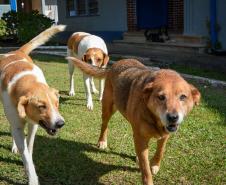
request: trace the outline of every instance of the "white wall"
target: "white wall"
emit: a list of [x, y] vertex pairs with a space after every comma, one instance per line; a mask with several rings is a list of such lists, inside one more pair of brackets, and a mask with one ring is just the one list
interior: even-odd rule
[[0, 5], [0, 19], [2, 15], [2, 14], [7, 12], [11, 10], [10, 5]]

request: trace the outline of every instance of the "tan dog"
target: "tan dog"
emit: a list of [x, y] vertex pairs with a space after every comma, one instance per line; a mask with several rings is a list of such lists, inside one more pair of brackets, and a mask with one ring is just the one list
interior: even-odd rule
[[[139, 160], [139, 165], [142, 175], [143, 184], [148, 185], [153, 185], [152, 175], [157, 173], [159, 169], [165, 146], [170, 132], [176, 132], [184, 117], [192, 110], [193, 106], [199, 103], [200, 99], [200, 93], [194, 86], [188, 83], [177, 73], [171, 70], [159, 70], [157, 71], [151, 70], [136, 60], [130, 59], [119, 61], [113, 65], [111, 69], [104, 70], [93, 67], [76, 59], [70, 58], [82, 71], [92, 76], [99, 78], [106, 78], [105, 86], [102, 103], [102, 125], [101, 132], [98, 143], [99, 148], [103, 149], [107, 147], [107, 139], [108, 123], [113, 113], [117, 110], [130, 122], [132, 127], [136, 153]], [[157, 138], [157, 150], [151, 162], [151, 169], [149, 165], [148, 152], [148, 144], [151, 137]]]
[[[106, 67], [109, 60], [107, 48], [105, 43], [102, 38], [99, 37], [88, 33], [82, 32], [76, 32], [69, 38], [68, 43], [68, 56], [71, 56], [76, 57], [83, 61], [91, 64], [100, 68], [104, 68]], [[93, 104], [91, 92], [95, 93], [99, 93], [95, 86], [93, 79], [93, 77], [87, 76], [85, 73], [83, 76], [87, 102], [87, 108], [90, 110], [94, 109], [93, 108]], [[74, 68], [74, 64], [69, 59], [68, 62], [69, 71], [70, 79], [70, 89], [69, 93], [70, 97], [75, 95], [74, 88], [74, 82], [73, 78]], [[104, 81], [102, 78], [100, 81], [99, 98], [100, 102], [102, 100], [104, 85]]]
[[[46, 30], [17, 50], [3, 55], [0, 61], [0, 95], [4, 108], [5, 114], [11, 126], [11, 130], [13, 138], [13, 145], [12, 150], [15, 154], [18, 149], [21, 155], [29, 182], [29, 185], [37, 185], [39, 184], [32, 158], [33, 146], [36, 131], [39, 125], [45, 129], [49, 135], [54, 135], [64, 124], [64, 120], [58, 110], [59, 103], [58, 96], [59, 98], [58, 91], [49, 87], [40, 68], [33, 63], [31, 58], [27, 55], [34, 49], [44, 43], [53, 35], [64, 30], [65, 26], [60, 25], [58, 26], [54, 26]], [[25, 136], [24, 131], [25, 123], [28, 122], [28, 131], [27, 142]]]

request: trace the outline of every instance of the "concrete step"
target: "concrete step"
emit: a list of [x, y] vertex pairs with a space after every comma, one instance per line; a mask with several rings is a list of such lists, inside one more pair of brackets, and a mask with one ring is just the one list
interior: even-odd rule
[[139, 43], [145, 43], [146, 41], [146, 39], [144, 35], [144, 32], [125, 32], [123, 35], [123, 40], [128, 41]]
[[200, 36], [183, 35], [181, 34], [170, 34], [170, 40], [178, 43], [183, 43], [198, 44], [206, 44], [206, 39]]
[[204, 53], [206, 48], [205, 44], [201, 44], [185, 43], [167, 42], [163, 43], [153, 42], [146, 41], [141, 43], [140, 41], [140, 43], [132, 41], [120, 40], [116, 40], [112, 43], [115, 45], [117, 45], [121, 47], [124, 45], [125, 46], [129, 45], [133, 45], [135, 47], [143, 48], [147, 48], [155, 50], [172, 51], [184, 52], [199, 53]]

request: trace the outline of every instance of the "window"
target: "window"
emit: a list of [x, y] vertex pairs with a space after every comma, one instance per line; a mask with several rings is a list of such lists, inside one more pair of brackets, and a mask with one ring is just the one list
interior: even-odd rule
[[9, 0], [0, 0], [0, 4], [10, 4]]
[[99, 5], [98, 0], [67, 0], [67, 5], [66, 3], [67, 9], [67, 15], [70, 16], [81, 16], [98, 15], [99, 13]]

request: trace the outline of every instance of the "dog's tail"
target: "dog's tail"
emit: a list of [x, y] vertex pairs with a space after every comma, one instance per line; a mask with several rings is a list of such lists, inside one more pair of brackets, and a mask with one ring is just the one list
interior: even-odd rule
[[73, 57], [66, 57], [66, 59], [72, 61], [76, 67], [77, 67], [83, 72], [88, 75], [93, 76], [93, 77], [101, 79], [106, 77], [109, 70], [110, 69], [104, 69], [93, 66], [85, 62]]
[[65, 25], [56, 25], [54, 26], [53, 26], [40, 33], [40, 34], [24, 45], [19, 49], [21, 51], [28, 55], [31, 51], [48, 41], [52, 36], [59, 32], [63, 31], [66, 27]]

